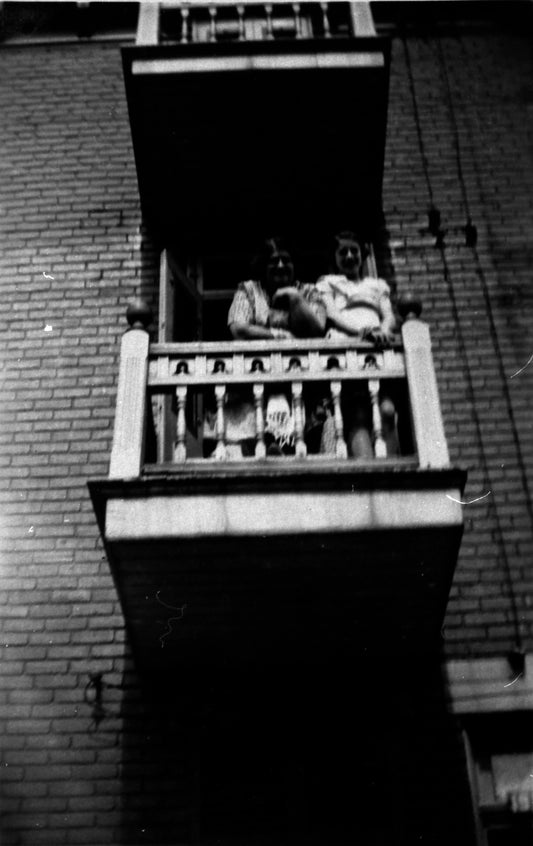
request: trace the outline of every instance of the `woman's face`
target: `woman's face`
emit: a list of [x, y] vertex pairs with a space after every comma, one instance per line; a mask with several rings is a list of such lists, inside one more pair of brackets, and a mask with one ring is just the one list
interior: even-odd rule
[[335, 255], [337, 269], [349, 278], [358, 278], [362, 264], [362, 255], [360, 246], [355, 240], [343, 240], [339, 242]]
[[279, 288], [292, 285], [294, 276], [294, 267], [290, 255], [285, 251], [277, 251], [272, 254], [266, 266], [266, 276], [265, 281], [268, 289], [274, 291]]

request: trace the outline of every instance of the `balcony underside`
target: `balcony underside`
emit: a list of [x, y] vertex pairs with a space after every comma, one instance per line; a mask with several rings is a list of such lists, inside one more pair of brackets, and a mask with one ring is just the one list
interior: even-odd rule
[[162, 238], [205, 236], [206, 213], [212, 240], [220, 226], [226, 234], [228, 220], [235, 234], [293, 231], [296, 220], [303, 229], [334, 231], [334, 227], [359, 224], [368, 229], [380, 208], [388, 86], [388, 41], [377, 37], [224, 44], [191, 44], [123, 49], [125, 79], [141, 200], [144, 212]]
[[145, 671], [171, 665], [183, 669], [240, 666], [256, 660], [268, 663], [319, 663], [371, 654], [416, 654], [436, 650], [462, 531], [461, 507], [452, 500], [459, 499], [464, 477], [458, 471], [416, 471], [402, 466], [367, 471], [350, 467], [310, 472], [294, 462], [291, 468], [263, 471], [256, 466], [248, 473], [216, 466], [207, 473], [177, 472], [171, 476], [133, 481], [91, 483], [91, 490], [137, 658]]

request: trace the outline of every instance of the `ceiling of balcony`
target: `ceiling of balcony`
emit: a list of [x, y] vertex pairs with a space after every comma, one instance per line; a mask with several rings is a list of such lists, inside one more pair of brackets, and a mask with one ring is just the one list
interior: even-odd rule
[[314, 231], [365, 224], [379, 213], [386, 124], [389, 60], [387, 39], [363, 38], [227, 44], [198, 44], [124, 48], [123, 59], [131, 126], [143, 212], [164, 241], [174, 237], [215, 236], [217, 232], [238, 242], [240, 232], [285, 232], [299, 228]]

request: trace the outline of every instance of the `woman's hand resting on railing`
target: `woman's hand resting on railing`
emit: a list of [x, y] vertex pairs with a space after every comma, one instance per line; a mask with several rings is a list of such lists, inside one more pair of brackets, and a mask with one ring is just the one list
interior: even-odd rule
[[373, 343], [379, 349], [391, 346], [395, 337], [393, 332], [378, 328], [370, 328], [362, 330], [361, 335], [362, 340], [367, 340]]

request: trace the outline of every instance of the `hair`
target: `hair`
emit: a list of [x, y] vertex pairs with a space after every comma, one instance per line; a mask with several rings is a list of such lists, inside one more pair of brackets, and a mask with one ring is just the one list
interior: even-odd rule
[[281, 251], [291, 254], [286, 244], [282, 238], [278, 236], [272, 236], [263, 240], [257, 252], [254, 256], [251, 262], [251, 270], [254, 277], [263, 280], [266, 274], [267, 266], [272, 256]]
[[334, 236], [334, 244], [333, 253], [337, 250], [341, 241], [354, 241], [359, 245], [361, 252], [361, 257], [363, 262], [367, 259], [370, 254], [370, 250], [367, 243], [359, 236], [351, 230], [342, 230]]

